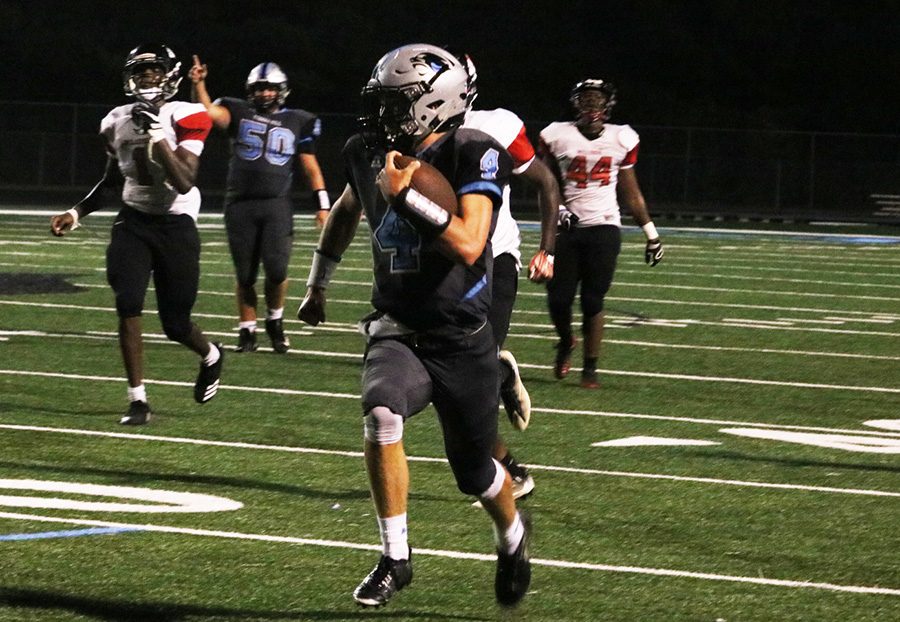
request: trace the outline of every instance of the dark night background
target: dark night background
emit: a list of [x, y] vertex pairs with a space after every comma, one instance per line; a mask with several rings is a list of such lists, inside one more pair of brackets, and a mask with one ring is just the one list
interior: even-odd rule
[[[288, 72], [294, 93], [288, 103], [320, 113], [355, 113], [360, 89], [378, 58], [391, 48], [414, 41], [447, 44], [469, 51], [478, 65], [482, 108], [507, 106], [529, 121], [556, 119], [564, 109], [569, 87], [582, 77], [600, 77], [617, 83], [621, 97], [614, 120], [636, 124], [853, 132], [900, 133], [900, 3], [893, 1], [832, 2], [647, 1], [497, 2], [360, 2], [343, 0], [303, 2], [65, 2], [1, 0], [0, 5], [1, 100], [76, 102], [122, 104], [121, 69], [126, 52], [141, 41], [157, 40], [170, 44], [187, 68], [194, 52], [210, 65], [209, 89], [213, 96], [241, 94], [248, 69], [265, 59], [277, 62]], [[188, 97], [185, 83], [180, 96]]]

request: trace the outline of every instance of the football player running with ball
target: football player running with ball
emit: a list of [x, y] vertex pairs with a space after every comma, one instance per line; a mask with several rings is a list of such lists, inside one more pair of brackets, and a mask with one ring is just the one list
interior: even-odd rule
[[321, 134], [321, 122], [316, 116], [303, 110], [283, 107], [289, 91], [287, 77], [277, 64], [269, 62], [260, 63], [250, 71], [246, 81], [246, 99], [225, 97], [212, 101], [206, 89], [207, 66], [195, 55], [189, 74], [192, 84], [192, 99], [204, 104], [216, 128], [227, 131], [232, 143], [225, 200], [225, 221], [231, 253], [236, 273], [236, 290], [239, 316], [237, 353], [256, 351], [257, 305], [256, 281], [261, 260], [265, 271], [264, 296], [267, 309], [265, 327], [275, 353], [286, 353], [290, 346], [283, 329], [283, 311], [288, 285], [287, 272], [293, 243], [293, 209], [291, 197], [294, 169], [299, 167], [316, 195], [318, 224], [324, 224], [330, 205], [323, 176], [316, 156], [316, 143]]
[[142, 310], [145, 296], [152, 273], [156, 293], [158, 312], [166, 336], [196, 352], [202, 359], [194, 390], [195, 401], [203, 404], [217, 393], [224, 354], [219, 346], [210, 343], [190, 317], [198, 293], [200, 244], [196, 223], [201, 203], [200, 191], [194, 185], [204, 144], [211, 128], [211, 120], [202, 105], [170, 100], [176, 95], [181, 79], [176, 55], [165, 45], [140, 45], [128, 54], [123, 72], [125, 94], [135, 98], [135, 102], [114, 108], [100, 122], [100, 133], [107, 143], [107, 161], [104, 177], [77, 205], [51, 219], [51, 232], [59, 237], [76, 228], [81, 218], [103, 207], [122, 206], [113, 224], [107, 255], [107, 279], [115, 294], [120, 347], [127, 376], [129, 408], [119, 422], [128, 426], [148, 423], [151, 413], [143, 380]]
[[645, 261], [653, 267], [663, 258], [663, 248], [640, 188], [634, 168], [638, 157], [639, 135], [629, 126], [606, 123], [616, 100], [616, 90], [612, 84], [599, 79], [588, 79], [575, 84], [570, 97], [576, 121], [552, 123], [540, 132], [539, 154], [558, 175], [566, 206], [560, 210], [560, 230], [557, 241], [554, 278], [547, 285], [550, 316], [559, 337], [554, 372], [558, 379], [566, 378], [570, 369], [570, 361], [576, 342], [572, 334], [572, 306], [580, 282], [581, 289], [582, 333], [584, 341], [581, 387], [599, 388], [596, 368], [604, 329], [604, 298], [611, 284], [621, 246], [621, 226], [620, 199], [646, 235]]
[[[528, 547], [531, 527], [528, 516], [517, 512], [509, 474], [491, 455], [496, 438], [499, 380], [496, 345], [487, 316], [490, 305], [492, 255], [489, 240], [512, 164], [504, 147], [482, 132], [461, 127], [466, 110], [467, 72], [456, 56], [437, 46], [412, 43], [389, 52], [377, 64], [363, 92], [362, 133], [348, 139], [343, 152], [349, 184], [331, 211], [313, 259], [306, 296], [297, 315], [312, 325], [325, 320], [325, 291], [343, 252], [348, 248], [363, 211], [371, 228], [374, 275], [372, 303], [377, 313], [360, 323], [367, 340], [362, 383], [362, 405], [365, 460], [383, 546], [380, 562], [353, 592], [354, 599], [362, 606], [381, 606], [412, 581], [412, 560], [407, 538], [408, 469], [402, 434], [409, 419], [433, 403], [441, 423], [446, 453], [459, 490], [480, 500], [493, 521], [497, 555], [495, 595], [501, 605], [512, 606], [522, 599], [531, 580]], [[420, 161], [399, 169], [395, 162], [399, 151], [435, 166], [449, 182], [459, 200], [452, 214], [410, 185]]]

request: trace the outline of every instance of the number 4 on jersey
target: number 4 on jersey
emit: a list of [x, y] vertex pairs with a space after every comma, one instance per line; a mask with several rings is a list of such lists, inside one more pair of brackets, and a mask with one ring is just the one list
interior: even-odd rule
[[571, 162], [566, 172], [566, 179], [571, 180], [576, 182], [578, 188], [586, 188], [589, 182], [596, 181], [602, 186], [610, 184], [610, 175], [612, 158], [608, 156], [602, 157], [595, 163], [588, 173], [586, 156], [578, 155]]

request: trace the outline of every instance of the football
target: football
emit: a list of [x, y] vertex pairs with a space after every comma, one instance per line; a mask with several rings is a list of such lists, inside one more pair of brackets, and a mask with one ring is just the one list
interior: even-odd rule
[[[420, 160], [421, 166], [415, 171], [411, 183], [411, 187], [453, 215], [458, 215], [458, 201], [454, 189], [442, 173], [433, 166], [426, 162]], [[409, 156], [398, 155], [394, 161], [397, 168], [405, 168], [417, 159]]]

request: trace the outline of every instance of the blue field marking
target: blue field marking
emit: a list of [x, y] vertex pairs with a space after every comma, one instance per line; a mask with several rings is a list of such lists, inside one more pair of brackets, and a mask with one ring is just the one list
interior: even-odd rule
[[18, 541], [42, 539], [76, 537], [98, 535], [109, 535], [126, 532], [142, 531], [142, 528], [132, 527], [98, 527], [92, 528], [46, 532], [13, 534], [0, 535], [0, 541]]

